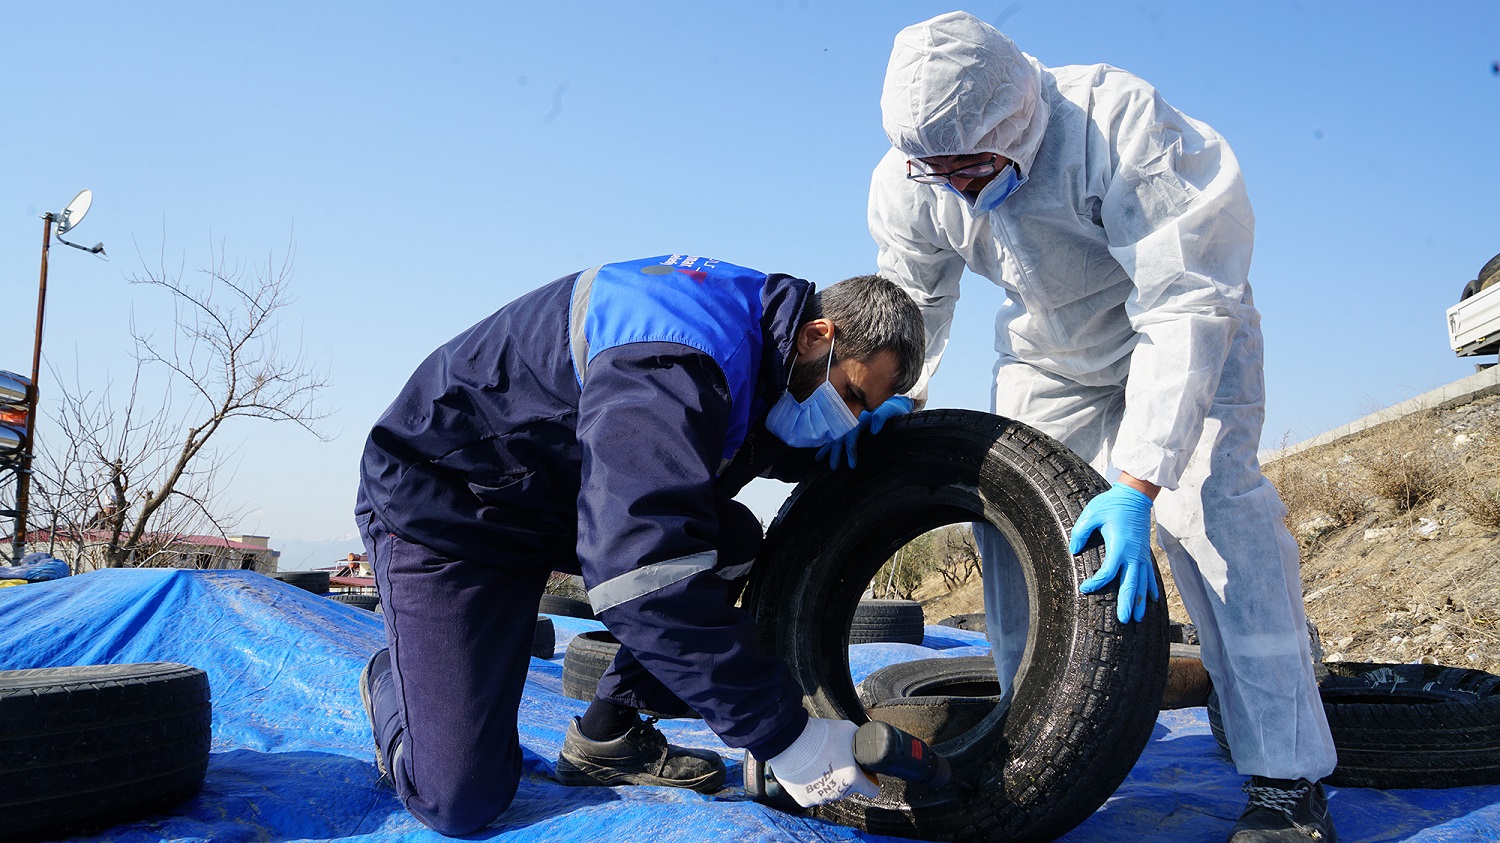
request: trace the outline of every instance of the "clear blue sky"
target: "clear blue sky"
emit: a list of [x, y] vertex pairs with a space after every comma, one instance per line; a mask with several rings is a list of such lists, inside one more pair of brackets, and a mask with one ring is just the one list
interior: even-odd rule
[[[330, 371], [326, 444], [288, 426], [240, 423], [219, 444], [238, 449], [228, 500], [246, 505], [245, 532], [271, 534], [274, 545], [349, 536], [358, 456], [365, 432], [416, 364], [435, 346], [529, 288], [589, 265], [670, 251], [704, 254], [825, 284], [873, 269], [874, 249], [864, 223], [869, 171], [886, 149], [877, 102], [892, 38], [901, 27], [954, 7], [933, 2], [551, 3], [311, 3], [7, 3], [0, 12], [0, 313], [0, 369], [29, 372], [42, 212], [59, 211], [81, 187], [94, 190], [94, 206], [75, 238], [105, 242], [111, 261], [53, 248], [44, 359], [92, 388], [128, 374], [128, 323], [170, 325], [163, 297], [124, 282], [146, 256], [198, 269], [221, 240], [230, 256], [261, 261], [295, 243], [296, 297], [284, 329]], [[1252, 278], [1267, 340], [1268, 415], [1264, 445], [1301, 440], [1474, 371], [1447, 348], [1443, 312], [1500, 244], [1500, 6], [1492, 2], [1121, 3], [1038, 1], [969, 6], [1047, 65], [1106, 62], [1144, 76], [1174, 105], [1227, 136], [1245, 171], [1259, 226]], [[950, 349], [931, 395], [935, 405], [987, 408], [995, 287], [970, 276]], [[752, 487], [749, 503], [769, 520], [785, 487]], [[44, 368], [43, 407], [57, 395]]]

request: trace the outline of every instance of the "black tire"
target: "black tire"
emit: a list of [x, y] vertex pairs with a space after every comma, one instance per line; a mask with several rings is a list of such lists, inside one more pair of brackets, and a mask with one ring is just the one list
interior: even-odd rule
[[325, 571], [290, 571], [286, 572], [277, 572], [273, 577], [287, 584], [315, 594], [326, 594], [329, 590], [329, 573]]
[[[1473, 669], [1419, 664], [1327, 663], [1330, 674], [1319, 686], [1338, 757], [1338, 767], [1325, 781], [1336, 786], [1388, 789], [1461, 787], [1500, 784], [1500, 676]], [[1208, 714], [1212, 731], [1221, 748], [1228, 752], [1217, 694], [1208, 700]]]
[[1063, 445], [1017, 422], [979, 412], [948, 410], [907, 415], [861, 443], [858, 469], [818, 470], [794, 491], [769, 531], [744, 601], [756, 618], [763, 650], [782, 655], [805, 690], [804, 706], [818, 717], [867, 719], [849, 676], [847, 636], [859, 596], [881, 563], [908, 540], [940, 526], [983, 520], [995, 525], [1017, 550], [1027, 580], [1031, 611], [1028, 642], [1009, 707], [997, 707], [979, 725], [938, 748], [950, 759], [958, 786], [935, 790], [888, 779], [879, 798], [850, 797], [813, 810], [817, 817], [877, 833], [936, 840], [1051, 840], [1086, 818], [1117, 789], [1149, 740], [1167, 674], [1166, 603], [1156, 600], [1141, 623], [1121, 624], [1116, 620], [1116, 588], [1082, 596], [1077, 588], [1103, 561], [1097, 539], [1077, 558], [1067, 552], [1067, 536], [1085, 503], [1109, 485]]
[[584, 632], [576, 635], [570, 641], [564, 655], [562, 685], [563, 694], [570, 698], [587, 701], [593, 701], [599, 679], [614, 659], [619, 647], [618, 641], [606, 630]]
[[531, 655], [536, 658], [549, 659], [555, 655], [556, 644], [554, 623], [551, 618], [538, 614], [536, 621], [531, 649]]
[[987, 626], [984, 613], [969, 613], [949, 617], [939, 621], [938, 624], [947, 627], [980, 632], [987, 632]]
[[362, 609], [373, 611], [377, 609], [379, 601], [377, 595], [371, 594], [347, 593], [329, 593], [328, 597], [332, 600]]
[[852, 619], [849, 637], [849, 644], [874, 643], [896, 643], [921, 644], [924, 637], [924, 619], [921, 605], [917, 601], [900, 599], [867, 599], [859, 601]]
[[195, 794], [204, 782], [211, 740], [211, 707], [208, 680], [204, 671], [181, 664], [151, 663], [0, 671], [0, 840], [25, 840], [106, 826], [160, 812]]
[[[873, 672], [858, 687], [858, 695], [871, 719], [886, 721], [932, 744], [950, 740], [980, 722], [999, 701], [999, 686], [993, 659], [988, 656], [924, 659], [896, 664]], [[1212, 685], [1201, 661], [1201, 649], [1195, 645], [1170, 644], [1168, 678], [1160, 706], [1162, 710], [1204, 706]]]
[[1483, 266], [1474, 280], [1468, 282], [1462, 292], [1460, 301], [1464, 301], [1473, 296], [1500, 283], [1500, 254], [1497, 254]]
[[571, 639], [564, 654], [562, 688], [565, 697], [586, 701], [593, 701], [600, 677], [613, 661], [620, 645], [613, 635], [606, 630], [582, 632]]
[[[563, 694], [570, 698], [586, 701], [593, 701], [600, 678], [613, 661], [620, 646], [616, 638], [606, 630], [595, 630], [581, 633], [571, 639], [564, 654], [563, 669]], [[644, 714], [664, 719], [681, 718], [698, 718], [697, 714], [684, 704], [666, 711], [642, 710]]]
[[541, 598], [538, 609], [540, 613], [553, 615], [586, 619], [594, 619], [594, 614], [590, 605], [585, 601], [553, 594], [544, 594]]
[[984, 720], [1000, 701], [999, 687], [994, 660], [988, 656], [922, 659], [888, 666], [872, 673], [859, 685], [858, 694], [870, 718], [890, 723], [931, 744], [943, 743], [959, 736]]
[[1190, 623], [1180, 623], [1173, 620], [1169, 626], [1168, 639], [1171, 644], [1191, 645], [1196, 646], [1200, 644], [1195, 626]]

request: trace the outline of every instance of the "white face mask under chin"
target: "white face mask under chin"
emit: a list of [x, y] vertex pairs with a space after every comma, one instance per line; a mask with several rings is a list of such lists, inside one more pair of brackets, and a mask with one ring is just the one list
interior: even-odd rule
[[767, 430], [789, 445], [800, 448], [818, 447], [840, 439], [858, 426], [858, 420], [839, 395], [828, 377], [831, 367], [833, 348], [831, 342], [828, 367], [824, 382], [817, 387], [807, 399], [799, 403], [788, 389], [771, 409], [766, 420]]

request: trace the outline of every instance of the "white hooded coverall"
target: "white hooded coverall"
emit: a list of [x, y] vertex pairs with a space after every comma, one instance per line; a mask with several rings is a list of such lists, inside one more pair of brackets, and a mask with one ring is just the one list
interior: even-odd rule
[[[1155, 506], [1158, 537], [1201, 641], [1203, 659], [1219, 695], [1228, 742], [1241, 774], [1316, 781], [1333, 771], [1337, 759], [1311, 667], [1296, 544], [1284, 526], [1285, 507], [1258, 467], [1257, 451], [1263, 420], [1262, 338], [1248, 280], [1254, 221], [1236, 159], [1222, 136], [1171, 107], [1144, 80], [1107, 65], [1048, 68], [1018, 50], [1007, 37], [967, 13], [950, 13], [903, 30], [896, 38], [882, 97], [883, 121], [893, 147], [874, 171], [868, 211], [881, 274], [903, 286], [921, 306], [930, 343], [923, 376], [912, 395], [920, 402], [946, 345], [965, 267], [1001, 286], [1007, 297], [996, 319], [993, 412], [1029, 424], [1058, 439], [1105, 474], [1112, 467], [1163, 487]], [[1018, 563], [998, 531], [982, 530], [987, 619], [1002, 683], [1008, 685], [1024, 650], [1029, 611]], [[993, 151], [1014, 161], [1027, 180], [995, 210], [973, 216], [967, 201], [948, 187], [907, 180], [908, 159]]]

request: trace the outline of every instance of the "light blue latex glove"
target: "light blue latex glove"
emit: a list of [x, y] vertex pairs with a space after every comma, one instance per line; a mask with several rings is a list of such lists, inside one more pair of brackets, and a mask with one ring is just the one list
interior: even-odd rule
[[855, 467], [857, 462], [856, 444], [861, 433], [867, 430], [872, 434], [878, 434], [888, 420], [911, 412], [913, 407], [912, 399], [904, 396], [892, 396], [873, 411], [865, 411], [860, 414], [858, 426], [842, 438], [821, 446], [816, 453], [817, 459], [828, 459], [830, 469], [837, 469], [841, 461], [847, 461], [847, 465], [851, 468]]
[[1159, 595], [1150, 548], [1150, 536], [1152, 499], [1144, 493], [1130, 486], [1116, 483], [1108, 490], [1092, 499], [1082, 511], [1071, 534], [1069, 553], [1078, 554], [1096, 530], [1100, 532], [1105, 546], [1105, 557], [1102, 567], [1079, 586], [1080, 593], [1094, 593], [1121, 576], [1117, 615], [1120, 622], [1140, 621], [1145, 617], [1147, 595], [1154, 601]]

